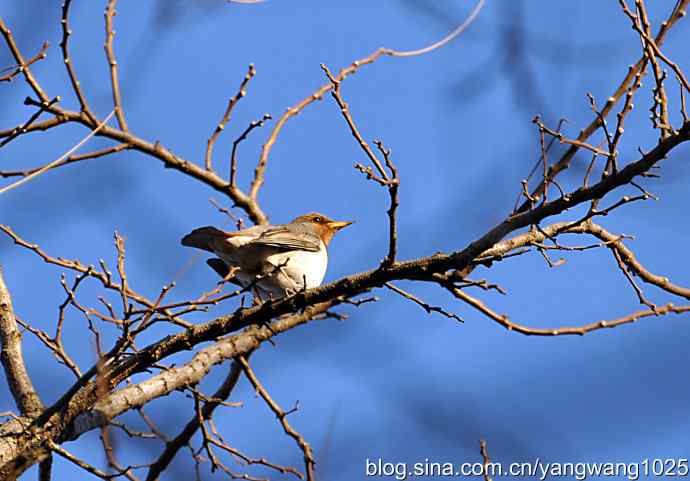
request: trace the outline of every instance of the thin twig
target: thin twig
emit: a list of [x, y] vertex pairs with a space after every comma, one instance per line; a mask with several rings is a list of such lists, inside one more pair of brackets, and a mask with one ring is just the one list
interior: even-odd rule
[[24, 66], [20, 65], [15, 65], [2, 70], [3, 71], [11, 70], [11, 72], [3, 76], [0, 76], [0, 82], [10, 82], [18, 75], [23, 71], [23, 69], [47, 57], [47, 50], [49, 46], [49, 42], [44, 42], [39, 52], [33, 57], [28, 60]]
[[[270, 153], [282, 129], [289, 119], [295, 116], [314, 101], [321, 100], [326, 93], [333, 89], [334, 83], [330, 81], [320, 87], [313, 93], [288, 109], [278, 120], [263, 147], [254, 174], [254, 178], [252, 182], [249, 195], [251, 199], [256, 200], [260, 189], [264, 182], [264, 177]], [[341, 69], [335, 79], [339, 82], [358, 71], [363, 66], [375, 63], [382, 55], [400, 57], [421, 55], [439, 48], [445, 45], [462, 33], [476, 17], [485, 0], [480, 0], [466, 21], [441, 40], [427, 47], [421, 49], [409, 51], [399, 51], [387, 48], [379, 48], [366, 57], [356, 60], [348, 66]]]
[[246, 376], [256, 391], [263, 399], [279, 421], [287, 435], [293, 438], [302, 451], [306, 469], [306, 481], [314, 481], [314, 468], [315, 462], [313, 452], [311, 447], [299, 433], [291, 427], [287, 420], [288, 413], [295, 411], [286, 412], [274, 401], [260, 382], [251, 368], [244, 356], [240, 356], [236, 359], [240, 364]]
[[[212, 163], [213, 149], [215, 143], [229, 121], [233, 110], [235, 106], [247, 93], [247, 86], [249, 82], [256, 74], [256, 70], [253, 64], [249, 64], [248, 71], [241, 83], [238, 91], [229, 101], [223, 116], [210, 137], [207, 142], [207, 146], [205, 154], [205, 167], [206, 171], [212, 171], [213, 169]], [[232, 181], [230, 185], [234, 185]]]
[[461, 34], [472, 24], [479, 14], [486, 0], [479, 0], [464, 22], [461, 24], [445, 37], [433, 44], [426, 47], [415, 50], [405, 51], [399, 51], [391, 50], [389, 55], [399, 57], [419, 56], [430, 52], [442, 47], [456, 38]]
[[[82, 154], [75, 154], [68, 157], [61, 163], [57, 165], [53, 165], [51, 168], [61, 167], [72, 163], [84, 160], [94, 159], [120, 152], [127, 149], [131, 148], [130, 144], [123, 143], [115, 146], [105, 148]], [[45, 166], [30, 168], [32, 169], [9, 171], [0, 171], [0, 177], [25, 177], [45, 168]]]
[[115, 33], [113, 26], [113, 18], [116, 14], [115, 8], [117, 0], [108, 0], [104, 15], [105, 19], [105, 31], [106, 37], [104, 47], [109, 67], [114, 109], [117, 117], [119, 127], [123, 132], [128, 132], [129, 130], [125, 117], [121, 98], [117, 64], [113, 47], [113, 40]]
[[17, 46], [11, 31], [0, 17], [0, 34], [2, 34], [15, 61], [21, 70], [27, 83], [39, 98], [40, 102], [47, 104], [50, 100], [33, 75], [28, 63], [24, 58]]
[[263, 126], [266, 121], [272, 119], [271, 114], [264, 114], [263, 119], [252, 121], [250, 124], [238, 138], [234, 141], [231, 153], [229, 181], [230, 185], [235, 186], [236, 173], [237, 167], [237, 150], [240, 143], [245, 140], [250, 132], [255, 129]]
[[69, 51], [69, 38], [72, 33], [69, 24], [69, 9], [73, 0], [64, 0], [62, 7], [62, 15], [61, 19], [62, 33], [62, 39], [60, 45], [63, 59], [73, 90], [76, 95], [79, 102], [81, 111], [85, 114], [92, 124], [97, 124], [97, 120], [90, 108], [83, 92], [74, 67]]
[[584, 335], [597, 330], [608, 328], [614, 328], [624, 324], [632, 323], [643, 318], [653, 316], [659, 316], [670, 313], [682, 314], [680, 313], [690, 312], [690, 305], [680, 306], [675, 306], [671, 303], [652, 309], [633, 312], [629, 315], [611, 320], [603, 320], [574, 327], [568, 326], [552, 328], [533, 328], [511, 321], [506, 315], [500, 314], [494, 311], [479, 300], [458, 289], [452, 289], [451, 291], [455, 297], [465, 302], [510, 331], [514, 331], [524, 335], [547, 336], [574, 335]]
[[480, 442], [480, 453], [482, 457], [483, 465], [483, 475], [485, 481], [493, 481], [489, 474], [488, 470], [490, 463], [490, 458], [488, 454], [488, 450], [487, 449], [485, 440], [481, 439]]
[[77, 144], [60, 157], [46, 165], [44, 167], [9, 185], [0, 189], [0, 194], [5, 193], [27, 182], [62, 163], [67, 158], [87, 142], [103, 128], [112, 117], [115, 111], [111, 111], [109, 115], [94, 129]]
[[37, 111], [32, 114], [29, 118], [23, 125], [19, 126], [12, 131], [9, 135], [0, 142], [0, 147], [3, 147], [16, 138], [28, 132], [31, 126], [38, 118], [41, 114], [47, 110], [47, 108], [60, 101], [60, 97], [58, 96], [49, 101], [47, 105], [39, 103], [39, 107]]
[[425, 302], [417, 297], [402, 289], [389, 282], [383, 284], [389, 289], [399, 294], [406, 299], [410, 300], [424, 309], [427, 313], [436, 312], [448, 318], [454, 319], [460, 322], [464, 322], [462, 318], [455, 314], [451, 312], [447, 311], [442, 308], [437, 306], [433, 306]]

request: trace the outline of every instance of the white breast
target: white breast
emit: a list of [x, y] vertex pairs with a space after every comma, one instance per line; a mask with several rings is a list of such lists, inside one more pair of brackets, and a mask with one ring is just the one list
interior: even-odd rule
[[288, 287], [295, 290], [306, 288], [311, 288], [319, 286], [323, 280], [327, 269], [328, 257], [326, 248], [322, 242], [320, 250], [316, 252], [302, 251], [293, 251], [271, 255], [267, 259], [273, 266], [286, 265], [280, 269], [288, 278], [286, 282], [294, 284]]

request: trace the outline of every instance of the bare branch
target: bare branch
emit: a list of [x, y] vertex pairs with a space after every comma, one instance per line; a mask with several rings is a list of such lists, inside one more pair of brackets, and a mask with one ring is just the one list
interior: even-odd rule
[[437, 306], [433, 306], [427, 303], [415, 296], [401, 289], [389, 282], [385, 284], [387, 288], [399, 294], [406, 299], [410, 300], [424, 309], [427, 313], [436, 312], [448, 318], [454, 319], [460, 322], [464, 322], [460, 317], [453, 313], [445, 310], [442, 308]]
[[[36, 244], [30, 243], [23, 239], [15, 233], [8, 226], [0, 224], [0, 230], [4, 232], [18, 245], [28, 249], [36, 254], [45, 262], [51, 264], [83, 274], [96, 279], [107, 289], [114, 291], [121, 295], [123, 286], [113, 281], [112, 274], [107, 269], [104, 262], [101, 259], [101, 265], [104, 271], [99, 271], [93, 266], [86, 266], [79, 261], [50, 256], [45, 252]], [[151, 308], [156, 304], [153, 301], [127, 287], [126, 292], [127, 297], [146, 307]], [[173, 315], [165, 309], [161, 308], [157, 311], [171, 322], [187, 327], [189, 324]]]
[[[658, 44], [651, 36], [647, 28], [650, 25], [646, 24], [644, 30], [638, 21], [638, 17], [631, 12], [624, 0], [619, 0], [624, 12], [630, 19], [633, 27], [640, 37], [642, 37], [644, 43], [653, 50], [654, 55], [658, 57], [672, 69], [676, 75], [679, 81], [686, 90], [690, 91], [690, 83], [688, 82], [679, 66], [670, 60], [660, 49]], [[646, 11], [644, 15], [646, 18]]]
[[525, 335], [548, 336], [571, 335], [583, 335], [598, 330], [606, 328], [612, 328], [637, 321], [639, 319], [651, 316], [660, 316], [669, 313], [681, 313], [690, 312], [690, 305], [680, 306], [675, 306], [670, 303], [652, 310], [637, 311], [623, 317], [611, 320], [603, 320], [576, 327], [538, 328], [532, 328], [510, 321], [506, 315], [497, 313], [488, 307], [481, 301], [458, 289], [451, 289], [454, 296], [470, 305], [510, 331], [514, 331]]
[[[296, 314], [274, 321], [269, 327], [265, 325], [222, 340], [209, 347], [199, 350], [192, 360], [187, 364], [169, 369], [138, 384], [132, 384], [111, 394], [95, 403], [90, 411], [85, 412], [76, 418], [70, 431], [70, 437], [75, 438], [87, 431], [103, 425], [124, 412], [145, 404], [151, 400], [170, 393], [175, 390], [190, 386], [199, 382], [209, 371], [212, 366], [232, 358], [252, 352], [262, 343], [280, 333], [306, 323], [340, 303], [339, 299], [310, 306], [300, 314]], [[111, 383], [117, 383], [118, 379], [110, 373]], [[143, 354], [148, 351], [144, 349], [139, 352]]]
[[37, 62], [46, 58], [47, 54], [46, 52], [49, 46], [48, 42], [44, 42], [42, 46], [40, 51], [33, 57], [28, 60], [24, 66], [18, 65], [12, 66], [2, 70], [3, 71], [11, 70], [11, 72], [7, 74], [0, 77], [0, 82], [10, 82], [18, 75], [22, 73], [23, 69]]
[[397, 169], [390, 159], [390, 150], [385, 148], [381, 140], [374, 140], [375, 144], [384, 157], [386, 166], [391, 174], [385, 170], [382, 163], [371, 148], [363, 138], [358, 129], [350, 112], [348, 104], [344, 100], [340, 91], [341, 81], [335, 78], [325, 64], [320, 64], [333, 86], [331, 94], [340, 108], [342, 114], [353, 136], [379, 173], [380, 177], [373, 173], [370, 167], [366, 168], [359, 164], [355, 164], [355, 168], [361, 172], [365, 173], [367, 177], [388, 188], [390, 197], [390, 206], [388, 210], [389, 222], [389, 250], [381, 265], [382, 268], [387, 268], [395, 262], [397, 250], [397, 231], [396, 212], [399, 205], [398, 191], [400, 182]]
[[[264, 181], [264, 175], [270, 152], [284, 126], [290, 118], [295, 116], [314, 101], [322, 99], [324, 94], [333, 89], [334, 83], [330, 81], [320, 87], [313, 93], [286, 111], [279, 119], [263, 147], [254, 175], [254, 179], [250, 189], [250, 198], [256, 201], [260, 189]], [[350, 75], [355, 73], [362, 66], [374, 63], [383, 55], [400, 57], [420, 55], [432, 51], [445, 45], [462, 33], [465, 29], [474, 20], [485, 0], [480, 0], [475, 8], [471, 13], [467, 20], [442, 40], [422, 49], [414, 51], [398, 51], [387, 48], [380, 48], [363, 58], [355, 61], [347, 67], [341, 69], [334, 80], [340, 82]]]
[[396, 57], [406, 57], [422, 55], [433, 51], [440, 48], [449, 43], [461, 34], [472, 24], [479, 14], [484, 5], [485, 0], [479, 0], [464, 22], [457, 27], [450, 33], [447, 36], [433, 44], [426, 47], [415, 50], [407, 51], [397, 51], [393, 50], [389, 54]]
[[[652, 71], [655, 77], [654, 102], [650, 110], [652, 114], [652, 121], [655, 128], [659, 128], [662, 136], [667, 136], [672, 129], [669, 118], [668, 107], [668, 101], [664, 85], [666, 74], [662, 70], [657, 60], [651, 43], [646, 41], [644, 36], [641, 38], [644, 48], [644, 52], [648, 60], [652, 67]], [[646, 8], [642, 0], [635, 0], [636, 5], [641, 23], [648, 37], [651, 35], [651, 29], [647, 15]]]
[[[259, 343], [285, 328], [291, 328], [286, 322], [302, 323], [314, 312], [308, 305], [332, 307], [342, 296], [349, 297], [396, 279], [428, 279], [434, 273], [442, 273], [453, 269], [461, 271], [473, 264], [478, 257], [485, 254], [508, 233], [520, 228], [536, 224], [546, 217], [558, 214], [574, 206], [595, 198], [600, 198], [615, 188], [628, 182], [635, 176], [649, 169], [673, 148], [690, 137], [690, 124], [686, 124], [681, 130], [665, 139], [649, 152], [619, 171], [588, 188], [581, 188], [564, 197], [547, 202], [530, 211], [511, 216], [462, 250], [449, 254], [439, 254], [410, 261], [398, 262], [386, 270], [376, 269], [351, 276], [321, 287], [299, 292], [293, 296], [271, 301], [249, 308], [243, 308], [228, 316], [221, 317], [207, 323], [191, 325], [185, 332], [170, 336], [143, 349], [109, 366], [107, 374], [110, 384], [114, 386], [134, 373], [176, 352], [187, 349], [200, 342], [214, 340], [225, 334], [256, 324], [264, 325], [250, 337], [241, 337], [247, 350], [254, 350]], [[79, 426], [87, 428], [100, 418], [102, 422], [112, 417], [104, 413], [118, 414], [117, 406], [126, 409], [134, 404], [127, 404], [121, 393], [128, 392], [126, 388], [118, 392], [113, 399], [122, 399], [119, 403], [96, 404], [96, 385], [90, 384], [80, 389], [77, 395], [73, 388], [57, 405], [74, 406], [92, 403], [98, 407], [87, 416], [79, 416], [80, 421], [71, 422], [79, 411], [73, 411], [71, 416], [62, 412], [58, 415], [59, 407], [54, 408], [44, 417], [53, 423], [51, 429], [58, 431], [71, 424], [70, 437], [84, 431]], [[308, 307], [304, 315], [290, 316], [285, 320], [274, 321], [270, 329], [264, 326], [267, 320], [304, 307]], [[203, 356], [235, 357], [239, 354], [236, 348], [225, 350], [222, 355], [216, 350]], [[629, 318], [615, 321], [614, 325], [655, 314], [643, 310]], [[656, 313], [684, 312], [685, 307], [667, 306], [658, 309]], [[196, 368], [190, 368], [192, 372], [204, 373], [203, 364]], [[152, 386], [151, 393], [161, 392], [160, 388]], [[134, 399], [146, 400], [144, 395]], [[610, 325], [598, 323], [598, 327]], [[584, 328], [575, 328], [578, 332]]]
[[[18, 324], [30, 331], [76, 374], [77, 380], [50, 406], [31, 415], [15, 416], [0, 426], [0, 478], [15, 479], [30, 466], [45, 459], [40, 473], [48, 477], [50, 448], [101, 427], [107, 460], [115, 475], [92, 469], [91, 474], [134, 478], [135, 466], [123, 467], [116, 458], [108, 431], [116, 416], [136, 408], [152, 432], [146, 433], [166, 443], [162, 455], [148, 469], [148, 478], [156, 480], [181, 448], [188, 445], [198, 470], [203, 461], [235, 478], [256, 479], [248, 474], [237, 474], [222, 464], [225, 452], [241, 463], [260, 464], [283, 473], [299, 473], [294, 469], [250, 457], [224, 441], [211, 416], [229, 394], [241, 367], [287, 433], [302, 449], [308, 479], [313, 479], [314, 456], [305, 439], [286, 422], [293, 410], [284, 411], [269, 395], [250, 368], [245, 357], [278, 334], [316, 319], [346, 318], [332, 309], [341, 304], [363, 305], [376, 297], [358, 297], [385, 286], [429, 312], [460, 320], [456, 314], [426, 302], [396, 286], [396, 281], [433, 282], [501, 326], [531, 336], [577, 335], [634, 322], [645, 317], [690, 312], [690, 305], [657, 305], [643, 295], [638, 279], [684, 299], [690, 299], [690, 290], [647, 270], [624, 242], [629, 236], [613, 234], [592, 221], [636, 201], [655, 198], [636, 177], [656, 176], [654, 169], [679, 145], [690, 140], [690, 127], [684, 107], [687, 79], [676, 71], [661, 51], [665, 34], [684, 14], [690, 0], [680, 0], [654, 37], [643, 0], [635, 0], [637, 13], [629, 12], [645, 53], [630, 70], [619, 87], [600, 109], [592, 95], [588, 96], [595, 119], [572, 140], [536, 118], [541, 154], [531, 174], [522, 182], [524, 204], [498, 224], [455, 251], [422, 254], [409, 260], [398, 260], [397, 223], [399, 176], [388, 149], [379, 141], [374, 141], [378, 151], [365, 142], [341, 93], [342, 80], [382, 56], [402, 57], [426, 54], [454, 40], [476, 17], [485, 0], [478, 1], [468, 19], [448, 36], [427, 47], [406, 52], [382, 48], [334, 74], [322, 66], [330, 82], [283, 114], [266, 140], [247, 193], [236, 186], [239, 144], [266, 119], [253, 121], [233, 143], [227, 181], [213, 169], [213, 148], [253, 74], [252, 66], [207, 144], [203, 163], [186, 161], [157, 142], [149, 142], [128, 131], [121, 105], [117, 66], [113, 50], [115, 0], [108, 0], [105, 15], [105, 50], [109, 62], [112, 92], [119, 128], [97, 123], [90, 113], [69, 57], [69, 0], [64, 0], [62, 51], [70, 81], [81, 106], [80, 112], [64, 109], [57, 96], [50, 102], [28, 70], [35, 57], [25, 62], [8, 29], [0, 21], [0, 28], [15, 60], [10, 80], [20, 74], [36, 95], [26, 99], [26, 105], [37, 107], [26, 122], [0, 132], [1, 146], [24, 134], [71, 123], [86, 126], [90, 133], [115, 141], [110, 147], [79, 155], [69, 154], [44, 166], [0, 172], [2, 177], [20, 177], [20, 183], [55, 167], [133, 149], [223, 193], [255, 223], [268, 223], [256, 199], [264, 180], [269, 153], [286, 121], [330, 91], [352, 134], [369, 160], [368, 165], [356, 164], [355, 168], [389, 191], [388, 253], [378, 267], [342, 278], [334, 282], [246, 308], [243, 300], [210, 321], [191, 323], [185, 315], [205, 310], [227, 299], [238, 298], [252, 286], [225, 293], [224, 286], [238, 273], [234, 270], [211, 290], [203, 290], [197, 298], [169, 300], [173, 284], [165, 285], [153, 301], [133, 290], [126, 276], [124, 242], [116, 233], [117, 265], [115, 276], [102, 260], [99, 267], [82, 265], [79, 261], [49, 256], [37, 245], [26, 242], [7, 227], [0, 226], [15, 242], [50, 263], [77, 273], [73, 283], [60, 279], [67, 298], [59, 307], [55, 337], [12, 316], [15, 331]], [[538, 250], [551, 267], [560, 263], [549, 258], [552, 251], [581, 251], [592, 248], [608, 248], [640, 301], [650, 308], [611, 320], [547, 329], [518, 324], [467, 293], [469, 286], [506, 293], [499, 285], [468, 279], [474, 269]], [[655, 74], [653, 120], [662, 137], [650, 151], [619, 165], [618, 150], [632, 101], [648, 68]], [[172, 443], [141, 409], [145, 404], [178, 389], [192, 393], [196, 414]], [[63, 349], [62, 332], [70, 306], [83, 315], [96, 338], [97, 362], [83, 374]], [[581, 186], [572, 191], [554, 177], [568, 168], [575, 153], [584, 149], [594, 154]], [[670, 126], [663, 63], [671, 66], [679, 82], [683, 123], [677, 131]], [[238, 362], [214, 397], [207, 397], [195, 386], [216, 365], [231, 357]], [[90, 307], [76, 288], [94, 278], [109, 298], [97, 296], [101, 305]], [[138, 335], [159, 321], [180, 326], [165, 337], [146, 337], [147, 346]], [[573, 209], [587, 210], [578, 220], [542, 226], [544, 222]], [[570, 146], [556, 162], [548, 158], [549, 149], [557, 140]], [[170, 356], [194, 349], [193, 358], [185, 363], [167, 366]], [[562, 244], [565, 235], [595, 236], [595, 243]], [[114, 347], [101, 350], [113, 340], [101, 336], [101, 322], [114, 324]], [[641, 195], [625, 195], [603, 200], [613, 191], [626, 185], [638, 189]], [[614, 131], [607, 123], [607, 117], [624, 94]], [[530, 191], [529, 180], [538, 169], [542, 176], [540, 185]], [[113, 292], [122, 300], [122, 316], [111, 306]], [[202, 444], [198, 449], [190, 445], [191, 436], [200, 431]], [[480, 450], [486, 468], [490, 461], [483, 441]], [[588, 140], [599, 130], [604, 139]], [[605, 166], [596, 163], [599, 156], [606, 158]], [[48, 121], [38, 120], [44, 114], [52, 116]]]
[[81, 375], [81, 372], [75, 362], [68, 356], [63, 347], [59, 344], [45, 332], [30, 325], [17, 317], [17, 323], [21, 325], [23, 329], [25, 329], [33, 334], [50, 350], [60, 363], [68, 367], [78, 379]]
[[[185, 427], [174, 439], [167, 443], [165, 449], [154, 463], [152, 463], [147, 474], [146, 481], [155, 481], [167, 467], [182, 447], [188, 444], [199, 428], [199, 419], [195, 414]], [[225, 380], [213, 396], [214, 399], [205, 403], [201, 409], [202, 413], [202, 419], [208, 420], [216, 409], [224, 400], [228, 398], [239, 378], [241, 367], [237, 362], [233, 362]]]
[[[210, 172], [191, 162], [178, 156], [157, 142], [152, 143], [130, 133], [106, 125], [97, 134], [120, 143], [128, 144], [132, 150], [136, 150], [161, 161], [165, 167], [173, 169], [183, 173], [230, 197], [237, 206], [245, 211], [250, 219], [258, 224], [267, 223], [267, 217], [256, 202], [235, 186], [232, 186], [214, 172]], [[62, 120], [53, 124], [69, 122], [78, 123], [90, 127], [89, 123], [80, 113], [64, 110], [54, 106], [46, 109]]]
[[237, 149], [239, 144], [246, 139], [249, 133], [256, 128], [261, 127], [268, 120], [272, 119], [271, 114], [264, 114], [263, 119], [252, 121], [250, 124], [240, 136], [234, 141], [231, 153], [229, 182], [233, 186], [236, 184], [235, 179], [236, 179], [237, 159]]
[[106, 38], [104, 47], [110, 71], [111, 85], [114, 109], [120, 129], [125, 132], [130, 131], [126, 122], [122, 105], [118, 75], [117, 63], [113, 48], [113, 40], [115, 33], [113, 26], [113, 18], [116, 14], [115, 8], [117, 0], [108, 0], [104, 15], [105, 19], [105, 30]]
[[88, 141], [101, 130], [112, 117], [114, 111], [113, 110], [101, 123], [77, 144], [60, 157], [34, 172], [11, 184], [0, 189], [0, 194], [5, 193], [25, 183], [64, 162], [64, 160], [71, 155]]
[[62, 52], [63, 60], [71, 83], [80, 105], [81, 110], [87, 117], [94, 126], [98, 123], [89, 106], [78, 79], [69, 51], [69, 38], [72, 33], [69, 24], [69, 9], [73, 0], [64, 0], [62, 7], [62, 16], [61, 20], [62, 32], [62, 39], [60, 45]]
[[52, 455], [48, 455], [44, 460], [40, 462], [39, 467], [39, 478], [38, 476], [39, 481], [51, 481], [52, 477], [52, 465], [53, 459]]
[[539, 116], [538, 116], [533, 119], [534, 123], [538, 125], [539, 129], [551, 136], [558, 139], [560, 143], [568, 144], [579, 148], [583, 148], [603, 157], [609, 157], [610, 153], [593, 146], [583, 141], [576, 139], [570, 139], [564, 136], [561, 132], [551, 129], [544, 125]]
[[609, 232], [602, 227], [592, 223], [588, 223], [585, 228], [587, 232], [597, 237], [608, 244], [606, 246], [615, 251], [619, 255], [622, 262], [636, 275], [645, 282], [656, 286], [670, 293], [684, 298], [690, 301], [690, 288], [685, 288], [672, 283], [667, 277], [654, 274], [645, 268], [637, 259], [633, 252], [629, 249], [621, 242], [619, 237]]
[[10, 390], [17, 406], [22, 414], [26, 416], [35, 416], [42, 410], [43, 405], [34, 387], [24, 363], [21, 342], [21, 334], [17, 327], [10, 293], [5, 283], [1, 266], [0, 269], [0, 339], [2, 348], [0, 356]]
[[481, 439], [480, 442], [480, 453], [482, 457], [483, 463], [483, 475], [485, 481], [493, 481], [488, 472], [488, 467], [490, 464], [490, 460], [487, 449], [485, 440]]
[[40, 101], [47, 104], [50, 101], [48, 97], [42, 89], [30, 70], [28, 62], [24, 60], [24, 58], [14, 40], [11, 30], [7, 27], [1, 17], [0, 19], [0, 32], [3, 36], [17, 65], [19, 66], [27, 83], [40, 99]]
[[321, 64], [321, 67], [324, 71], [332, 84], [331, 94], [340, 108], [341, 112], [349, 127], [353, 136], [369, 158], [381, 177], [386, 181], [390, 180], [387, 173], [383, 167], [383, 165], [369, 145], [364, 139], [355, 124], [350, 111], [349, 106], [344, 100], [340, 92], [341, 81], [335, 78], [325, 64]]
[[120, 236], [118, 232], [114, 232], [114, 242], [117, 252], [117, 269], [121, 282], [120, 284], [122, 288], [120, 290], [121, 298], [123, 306], [123, 312], [127, 320], [131, 309], [128, 296], [129, 287], [128, 289], [127, 278], [125, 268], [125, 246], [124, 239]]
[[51, 450], [65, 459], [80, 467], [82, 469], [104, 480], [110, 480], [119, 475], [111, 475], [93, 466], [78, 458], [52, 441], [48, 441]]
[[314, 468], [315, 462], [312, 449], [301, 434], [300, 434], [288, 423], [287, 418], [291, 411], [286, 412], [271, 398], [267, 391], [260, 382], [248, 363], [244, 356], [239, 356], [237, 359], [243, 369], [245, 374], [256, 391], [263, 399], [274, 414], [281, 424], [286, 434], [292, 438], [303, 452], [306, 471], [306, 481], [314, 481]]
[[103, 448], [109, 468], [118, 474], [116, 475], [125, 477], [131, 481], [139, 481], [137, 477], [132, 472], [132, 466], [124, 467], [120, 464], [116, 457], [115, 452], [110, 436], [109, 425], [101, 427], [101, 433], [100, 437]]
[[[224, 129], [226, 125], [229, 121], [233, 110], [235, 106], [247, 93], [247, 86], [249, 82], [256, 74], [256, 70], [253, 64], [250, 64], [247, 73], [241, 83], [238, 91], [229, 101], [224, 114], [221, 120], [217, 125], [214, 131], [208, 140], [205, 156], [205, 169], [208, 171], [213, 171], [212, 160], [213, 148], [216, 141], [220, 134]], [[234, 179], [232, 176], [229, 184], [234, 185]]]
[[[69, 156], [61, 163], [47, 168], [48, 170], [84, 160], [94, 159], [117, 153], [130, 148], [128, 144], [123, 143], [112, 147], [105, 148], [82, 154], [74, 154]], [[46, 168], [46, 166], [42, 166], [25, 170], [7, 171], [0, 171], [0, 177], [23, 177], [31, 175]]]
[[31, 127], [41, 114], [46, 111], [46, 107], [48, 107], [56, 103], [60, 100], [60, 97], [55, 97], [46, 105], [41, 104], [36, 112], [34, 112], [24, 124], [13, 129], [11, 133], [5, 138], [0, 142], [0, 147], [3, 147], [16, 138], [30, 131]]
[[397, 220], [396, 216], [399, 205], [399, 196], [398, 192], [400, 184], [400, 180], [398, 171], [391, 159], [391, 149], [386, 149], [381, 140], [374, 140], [374, 143], [382, 154], [387, 168], [390, 172], [390, 179], [388, 183], [388, 189], [390, 200], [390, 204], [387, 212], [389, 219], [389, 246], [388, 253], [381, 266], [384, 268], [394, 264], [397, 254]]
[[[10, 129], [0, 130], [0, 138], [6, 139], [8, 136], [13, 138], [26, 133], [41, 131], [45, 131], [64, 124], [68, 122], [68, 119], [59, 116], [57, 117], [53, 117], [41, 122], [35, 123], [30, 119], [24, 124]], [[44, 110], [41, 106], [42, 104], [38, 103], [41, 114]], [[54, 101], [59, 101], [60, 97], [55, 97]], [[10, 141], [4, 141], [5, 144]], [[32, 119], [35, 114], [33, 114]]]
[[[643, 55], [635, 64], [630, 67], [626, 75], [614, 92], [607, 100], [600, 112], [601, 116], [606, 117], [639, 73], [645, 69], [648, 63], [647, 55]], [[552, 181], [561, 172], [568, 169], [571, 161], [580, 148], [576, 145], [572, 145], [556, 163], [552, 164], [549, 168], [547, 176], [532, 192], [535, 197], [542, 195], [547, 182]], [[663, 43], [666, 36], [675, 23], [685, 16], [685, 11], [690, 0], [679, 0], [667, 19], [662, 23], [654, 40], [659, 48]], [[586, 141], [601, 126], [599, 116], [596, 116], [594, 120], [585, 128], [581, 131], [576, 140], [580, 142]], [[524, 202], [516, 211], [523, 212], [530, 208], [529, 202]]]

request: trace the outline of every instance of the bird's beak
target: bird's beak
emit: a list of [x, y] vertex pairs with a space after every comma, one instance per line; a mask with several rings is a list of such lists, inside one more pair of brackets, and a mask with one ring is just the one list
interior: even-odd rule
[[333, 230], [336, 231], [340, 230], [352, 224], [355, 221], [332, 221], [328, 223], [328, 227]]

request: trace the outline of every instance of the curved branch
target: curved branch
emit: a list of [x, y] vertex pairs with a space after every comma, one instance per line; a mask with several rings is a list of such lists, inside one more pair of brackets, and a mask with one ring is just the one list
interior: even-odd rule
[[690, 300], [690, 289], [674, 284], [666, 277], [652, 273], [639, 262], [634, 254], [622, 241], [622, 236], [615, 235], [601, 226], [590, 221], [577, 224], [570, 222], [561, 222], [552, 224], [534, 231], [519, 235], [505, 241], [500, 242], [490, 249], [482, 253], [481, 257], [495, 257], [499, 258], [518, 248], [539, 243], [563, 233], [591, 234], [601, 240], [605, 246], [619, 254], [621, 259], [639, 278], [648, 283], [656, 286], [670, 293]]
[[667, 277], [654, 274], [645, 268], [637, 259], [633, 252], [624, 245], [622, 241], [616, 240], [617, 236], [609, 232], [599, 225], [593, 224], [589, 224], [586, 229], [587, 232], [608, 243], [608, 247], [616, 251], [620, 256], [622, 261], [643, 281], [656, 286], [670, 293], [684, 298], [690, 300], [690, 288], [679, 286], [671, 282]]
[[[623, 264], [621, 268], [627, 267], [643, 280], [673, 294], [690, 299], [690, 289], [678, 286], [670, 282], [668, 278], [656, 275], [647, 270], [635, 257], [633, 252], [623, 244], [621, 236], [617, 236], [609, 232], [602, 227], [589, 221], [576, 224], [565, 222], [557, 223], [520, 235], [499, 243], [483, 253], [481, 257], [501, 257], [516, 249], [552, 239], [564, 233], [590, 234], [604, 241], [602, 245], [612, 250], [618, 262]], [[673, 313], [679, 314], [690, 311], [690, 306], [675, 306], [670, 303], [660, 307], [651, 305], [649, 310], [637, 311], [621, 318], [594, 322], [577, 327], [533, 328], [511, 321], [506, 315], [497, 313], [480, 300], [468, 294], [445, 277], [437, 275], [432, 278], [453, 295], [509, 330], [528, 335], [546, 336], [569, 335], [582, 335], [604, 328], [611, 328], [636, 321], [642, 318]], [[634, 288], [642, 301], [641, 291], [633, 284]]]
[[532, 328], [511, 321], [506, 315], [495, 312], [479, 300], [458, 289], [449, 289], [455, 297], [465, 302], [507, 329], [513, 331], [526, 335], [547, 336], [572, 335], [583, 335], [600, 329], [617, 327], [621, 325], [631, 323], [643, 318], [653, 316], [660, 316], [669, 313], [674, 313], [678, 314], [683, 313], [690, 312], [690, 305], [676, 306], [670, 303], [663, 306], [652, 309], [637, 311], [623, 317], [611, 320], [602, 320], [576, 327], [540, 328]]
[[[158, 141], [152, 143], [133, 134], [114, 127], [105, 125], [96, 135], [129, 145], [131, 149], [141, 152], [161, 161], [166, 168], [174, 169], [187, 175], [226, 195], [240, 208], [244, 210], [253, 222], [259, 224], [267, 222], [267, 217], [256, 201], [252, 199], [240, 189], [226, 181], [214, 172], [209, 171], [185, 159], [178, 156], [166, 148]], [[45, 109], [67, 122], [79, 123], [90, 129], [92, 128], [91, 122], [83, 114], [63, 109], [56, 106], [50, 106]]]
[[382, 47], [373, 52], [368, 56], [355, 61], [347, 67], [341, 69], [337, 76], [333, 80], [323, 85], [310, 95], [286, 111], [277, 122], [262, 149], [250, 190], [250, 198], [256, 200], [259, 191], [264, 181], [264, 173], [267, 165], [270, 152], [286, 122], [316, 100], [321, 100], [325, 94], [333, 89], [335, 84], [343, 80], [348, 76], [355, 73], [360, 67], [373, 63], [384, 55], [396, 57], [414, 56], [423, 54], [440, 48], [459, 36], [474, 20], [483, 6], [485, 0], [479, 1], [466, 20], [450, 34], [432, 45], [418, 50], [408, 51], [398, 51]]
[[402, 57], [406, 57], [417, 56], [425, 54], [440, 48], [451, 42], [466, 30], [474, 21], [479, 14], [484, 5], [485, 0], [479, 0], [464, 22], [457, 27], [445, 37], [431, 45], [419, 49], [407, 51], [398, 51], [392, 50], [390, 53], [391, 56]]

